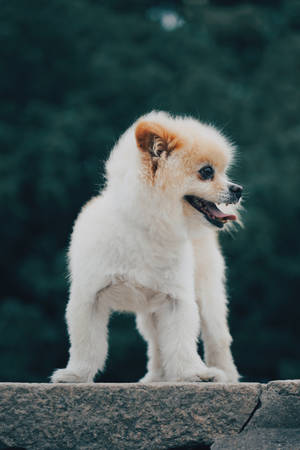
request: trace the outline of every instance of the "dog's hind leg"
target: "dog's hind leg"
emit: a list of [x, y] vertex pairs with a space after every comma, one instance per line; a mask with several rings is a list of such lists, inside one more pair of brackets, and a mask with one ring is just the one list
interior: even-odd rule
[[67, 307], [66, 316], [70, 340], [70, 355], [68, 364], [65, 369], [59, 369], [54, 372], [51, 379], [52, 382], [68, 382], [72, 383], [85, 382], [92, 382], [98, 370], [103, 370], [107, 353], [107, 327], [109, 316], [109, 308], [96, 294], [92, 295], [85, 295], [72, 285], [70, 299]]
[[148, 348], [147, 351], [148, 355], [147, 372], [143, 378], [139, 380], [142, 383], [162, 381], [164, 376], [163, 369], [161, 363], [161, 357], [159, 348], [158, 343], [156, 325], [156, 318], [155, 313], [144, 312], [142, 313], [138, 313], [136, 317], [136, 321], [138, 330], [143, 337], [147, 343]]

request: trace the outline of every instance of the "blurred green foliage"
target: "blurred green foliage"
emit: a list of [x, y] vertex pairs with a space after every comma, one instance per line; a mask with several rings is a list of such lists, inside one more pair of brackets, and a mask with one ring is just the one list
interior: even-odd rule
[[[181, 0], [165, 3], [149, 0], [145, 1], [41, 0], [0, 2], [0, 94], [0, 137], [1, 249], [0, 374], [1, 381], [46, 381], [53, 369], [66, 364], [68, 347], [63, 313], [67, 297], [67, 280], [65, 255], [72, 224], [82, 204], [98, 191], [103, 182], [103, 163], [118, 136], [140, 115], [152, 109], [161, 109], [180, 114], [190, 114], [220, 127], [238, 144], [239, 150], [236, 167], [232, 171], [233, 179], [246, 186], [245, 228], [232, 236], [223, 234], [222, 239], [227, 260], [231, 309], [230, 320], [234, 338], [233, 351], [239, 368], [246, 380], [267, 380], [273, 378], [300, 378], [300, 245], [298, 235], [300, 219], [300, 120], [300, 4], [299, 0], [268, 2]], [[145, 370], [145, 344], [135, 331], [133, 317], [117, 315], [111, 320], [110, 353], [106, 373], [99, 379], [113, 381], [135, 381]]]

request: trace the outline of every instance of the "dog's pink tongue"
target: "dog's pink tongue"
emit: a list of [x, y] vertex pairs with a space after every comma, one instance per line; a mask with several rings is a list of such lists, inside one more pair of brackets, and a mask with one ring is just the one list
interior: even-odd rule
[[216, 205], [212, 203], [211, 202], [208, 206], [208, 208], [211, 214], [212, 214], [217, 218], [221, 220], [237, 220], [237, 219], [236, 215], [231, 214], [227, 214], [223, 213], [220, 209], [218, 209]]

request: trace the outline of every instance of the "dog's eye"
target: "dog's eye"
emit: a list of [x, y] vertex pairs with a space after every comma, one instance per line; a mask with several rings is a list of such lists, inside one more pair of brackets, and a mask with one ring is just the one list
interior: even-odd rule
[[214, 170], [212, 166], [208, 165], [207, 165], [203, 167], [199, 170], [199, 173], [202, 179], [204, 180], [208, 180], [213, 178], [214, 174]]

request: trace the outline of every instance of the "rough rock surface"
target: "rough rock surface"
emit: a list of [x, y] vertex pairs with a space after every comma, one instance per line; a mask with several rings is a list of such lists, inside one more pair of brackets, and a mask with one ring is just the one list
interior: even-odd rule
[[147, 385], [135, 384], [40, 384], [0, 383], [0, 448], [43, 449], [113, 450], [144, 449], [218, 450], [274, 450], [279, 449], [300, 450], [300, 379], [289, 381], [275, 381], [265, 385], [254, 383], [244, 383], [228, 385], [209, 383], [182, 383], [178, 384], [156, 383]]
[[146, 385], [136, 384], [73, 384], [67, 385], [3, 383], [0, 386], [0, 441], [3, 446], [30, 449], [106, 449], [147, 449], [198, 448], [202, 445], [211, 445], [217, 437], [226, 436], [238, 433], [248, 419], [258, 402], [261, 391], [261, 385], [253, 383], [246, 383], [227, 385], [208, 383], [187, 383], [178, 384], [158, 383]]
[[291, 429], [267, 429], [261, 428], [256, 430], [249, 430], [235, 436], [218, 439], [211, 447], [212, 450], [275, 450], [279, 449], [284, 450], [300, 450], [300, 434], [299, 430]]
[[288, 380], [284, 381], [273, 381], [264, 386], [260, 400], [261, 404], [250, 423], [251, 428], [294, 428], [300, 428], [300, 380]]
[[247, 450], [251, 449], [270, 450], [284, 449], [289, 450], [300, 450], [300, 380], [288, 380], [284, 381], [274, 381], [262, 386], [262, 392], [256, 407], [248, 421], [238, 435], [232, 437], [218, 438], [212, 447], [213, 450], [233, 449], [236, 450]]

